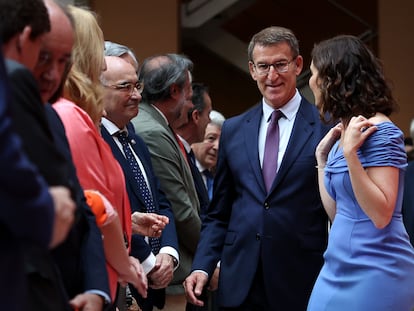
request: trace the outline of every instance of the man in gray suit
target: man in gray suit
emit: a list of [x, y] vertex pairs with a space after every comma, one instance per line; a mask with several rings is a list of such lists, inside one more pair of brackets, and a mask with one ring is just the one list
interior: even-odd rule
[[139, 80], [144, 82], [144, 88], [138, 116], [132, 120], [137, 133], [143, 138], [149, 149], [155, 173], [159, 178], [161, 186], [171, 204], [176, 224], [180, 254], [180, 266], [175, 272], [173, 280], [166, 290], [166, 309], [171, 310], [184, 310], [186, 303], [182, 283], [189, 272], [198, 242], [201, 225], [199, 214], [199, 203], [192, 176], [188, 163], [185, 157], [182, 144], [171, 128], [177, 128], [188, 122], [188, 111], [193, 106], [191, 100], [192, 95], [191, 78], [192, 62], [186, 57], [175, 54], [168, 54], [151, 57], [144, 61], [140, 73]]

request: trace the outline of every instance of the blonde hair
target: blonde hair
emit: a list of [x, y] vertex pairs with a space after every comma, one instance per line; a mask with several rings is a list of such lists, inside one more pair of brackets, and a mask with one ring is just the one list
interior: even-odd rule
[[97, 124], [102, 115], [103, 105], [102, 96], [103, 92], [101, 83], [99, 79], [101, 73], [104, 66], [104, 38], [103, 33], [98, 23], [95, 13], [86, 8], [84, 8], [68, 5], [68, 9], [73, 18], [75, 30], [75, 41], [72, 53], [72, 65], [65, 83], [64, 96], [71, 100], [88, 113], [92, 120]]

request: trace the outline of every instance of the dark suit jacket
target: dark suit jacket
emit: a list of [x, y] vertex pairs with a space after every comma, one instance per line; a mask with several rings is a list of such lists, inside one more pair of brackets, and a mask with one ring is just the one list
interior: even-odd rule
[[259, 263], [262, 268], [265, 290], [270, 302], [269, 310], [304, 311], [315, 280], [323, 263], [323, 255], [327, 242], [327, 219], [318, 193], [316, 162], [314, 153], [317, 145], [328, 129], [322, 126], [315, 106], [303, 99], [297, 114], [291, 137], [274, 183], [268, 195], [265, 188], [258, 153], [258, 135], [262, 113], [261, 103], [239, 116], [226, 120], [222, 128], [216, 177], [214, 181], [214, 195], [206, 217], [203, 223], [201, 237], [193, 265], [193, 269], [200, 269], [212, 274], [217, 262], [221, 259], [220, 279], [218, 292], [220, 304], [226, 307], [236, 307], [243, 303], [253, 282]]
[[[45, 179], [49, 186], [56, 185], [61, 185], [72, 188], [68, 181], [68, 170], [63, 155], [59, 153], [54, 145], [53, 137], [49, 127], [36, 81], [28, 69], [19, 63], [6, 59], [6, 67], [10, 85], [10, 98], [13, 121], [17, 132], [22, 140], [24, 150], [31, 162], [35, 164], [40, 173]], [[28, 242], [24, 247], [25, 255], [25, 270], [28, 282], [29, 294], [28, 303], [31, 310], [70, 310], [68, 298], [56, 265], [50, 252]]]
[[195, 158], [193, 153], [187, 153], [187, 156], [189, 164], [193, 178], [195, 187], [200, 204], [200, 216], [202, 220], [204, 218], [202, 217], [206, 214], [208, 206], [210, 201], [208, 195], [207, 189], [202, 176], [195, 162]]
[[[137, 135], [136, 135], [132, 124], [127, 125], [129, 141], [135, 141], [131, 145], [135, 153], [141, 161], [147, 176], [155, 206], [159, 214], [169, 217], [169, 223], [163, 231], [161, 239], [161, 247], [168, 246], [172, 247], [178, 251], [178, 241], [176, 231], [174, 218], [171, 206], [164, 193], [160, 188], [158, 179], [154, 173], [149, 152], [147, 147], [143, 140]], [[131, 206], [131, 211], [146, 212], [143, 198], [141, 196], [136, 186], [136, 183], [129, 165], [126, 159], [112, 137], [103, 125], [101, 131], [103, 137], [110, 146], [115, 157], [122, 167], [126, 181], [127, 191]], [[143, 262], [151, 253], [151, 248], [145, 241], [143, 236], [133, 233], [131, 241], [131, 255]], [[158, 305], [158, 301], [154, 301], [154, 305]], [[162, 301], [165, 297], [159, 297]], [[137, 291], [132, 291], [137, 295]]]
[[0, 298], [2, 309], [13, 311], [26, 310], [26, 279], [24, 271], [23, 248], [25, 243], [32, 243], [43, 249], [47, 250], [50, 240], [52, 231], [54, 214], [53, 202], [48, 190], [48, 186], [35, 167], [29, 161], [23, 152], [20, 139], [14, 131], [10, 114], [8, 91], [6, 84], [6, 74], [2, 55], [0, 58], [0, 147], [0, 198], [0, 246], [1, 250], [0, 261]]
[[[33, 310], [71, 310], [68, 304], [69, 295], [73, 296], [84, 291], [89, 285], [96, 289], [109, 293], [103, 256], [102, 241], [89, 229], [90, 219], [86, 212], [86, 208], [80, 207], [76, 211], [76, 222], [66, 241], [52, 252], [41, 250], [30, 245], [26, 245], [26, 271], [30, 284], [30, 305]], [[62, 185], [71, 189], [73, 197], [80, 204], [81, 191], [74, 174], [73, 165], [65, 155], [67, 142], [59, 119], [52, 124], [57, 126], [55, 135], [52, 133], [38, 89], [37, 84], [30, 72], [24, 66], [12, 61], [6, 62], [11, 88], [13, 121], [16, 125], [16, 130], [22, 139], [24, 148], [30, 159], [36, 166], [49, 185]], [[91, 260], [98, 252], [102, 252], [95, 262]], [[54, 139], [58, 138], [59, 145]]]
[[97, 226], [95, 217], [85, 199], [83, 190], [77, 177], [63, 123], [56, 112], [49, 103], [45, 107], [47, 118], [53, 133], [58, 150], [64, 155], [70, 168], [70, 174], [71, 184], [73, 184], [76, 203], [79, 211], [79, 218], [76, 224], [70, 232], [66, 240], [53, 251], [53, 256], [59, 267], [61, 272], [66, 290], [71, 298], [79, 294], [89, 290], [98, 290], [105, 293], [109, 298], [110, 296], [104, 251], [102, 241], [101, 232]]

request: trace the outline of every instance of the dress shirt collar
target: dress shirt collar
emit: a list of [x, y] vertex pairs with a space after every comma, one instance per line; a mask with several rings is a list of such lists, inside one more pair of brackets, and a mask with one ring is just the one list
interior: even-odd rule
[[103, 125], [112, 137], [113, 136], [117, 134], [118, 132], [123, 131], [127, 133], [128, 134], [126, 127], [122, 128], [124, 129], [119, 129], [113, 122], [108, 119], [104, 117], [103, 116], [101, 123], [102, 123], [102, 127]]
[[191, 147], [187, 141], [183, 138], [180, 135], [176, 134], [177, 136], [181, 141], [182, 142], [187, 153], [190, 153], [191, 149]]
[[[295, 118], [297, 112], [299, 108], [301, 100], [301, 96], [297, 89], [296, 90], [295, 95], [283, 106], [279, 109], [283, 114], [285, 118], [287, 118], [289, 121]], [[267, 104], [264, 98], [263, 97], [262, 103], [263, 111], [263, 115], [264, 119], [269, 121], [271, 115], [274, 110], [274, 108]]]
[[204, 167], [197, 159], [196, 157], [196, 165], [199, 171], [202, 172], [206, 170], [207, 168]]

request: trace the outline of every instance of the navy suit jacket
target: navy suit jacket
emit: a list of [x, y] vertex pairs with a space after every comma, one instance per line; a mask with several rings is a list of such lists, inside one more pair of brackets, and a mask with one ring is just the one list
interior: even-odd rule
[[[22, 141], [23, 148], [29, 159], [37, 168], [49, 186], [60, 185], [73, 189], [69, 179], [69, 171], [64, 156], [59, 152], [54, 144], [53, 135], [49, 127], [37, 83], [29, 70], [21, 64], [11, 60], [6, 60], [6, 67], [10, 88], [10, 99], [13, 122], [14, 126]], [[26, 276], [29, 283], [29, 293], [28, 302], [32, 310], [70, 310], [67, 294], [65, 290], [55, 262], [50, 251], [36, 246], [28, 241], [24, 247]]]
[[26, 277], [24, 271], [23, 249], [25, 243], [32, 243], [37, 245], [41, 248], [47, 250], [52, 233], [54, 213], [53, 202], [48, 190], [48, 186], [35, 167], [29, 161], [23, 152], [20, 139], [14, 130], [10, 114], [7, 79], [2, 55], [0, 55], [0, 169], [0, 209], [0, 246], [1, 250], [0, 261], [0, 298], [2, 309], [14, 311], [26, 310]]
[[207, 211], [208, 206], [210, 201], [208, 195], [207, 189], [202, 176], [195, 162], [195, 159], [194, 154], [187, 153], [187, 156], [189, 164], [193, 178], [195, 187], [200, 204], [200, 217], [202, 220]]
[[258, 152], [258, 136], [262, 112], [262, 104], [257, 105], [245, 113], [225, 121], [221, 133], [217, 172], [215, 177], [213, 198], [202, 226], [201, 237], [192, 268], [203, 270], [212, 275], [217, 262], [221, 260], [218, 298], [221, 305], [227, 307], [237, 307], [243, 303], [254, 280], [258, 266], [262, 267], [265, 290], [270, 303], [269, 310], [304, 311], [315, 280], [323, 263], [323, 253], [327, 244], [327, 217], [321, 202], [318, 189], [315, 153], [315, 148], [328, 129], [321, 124], [318, 111], [315, 106], [302, 99], [295, 121], [287, 148], [271, 190], [267, 193], [264, 184]]
[[[107, 293], [109, 292], [101, 238], [95, 234], [95, 239], [92, 238], [93, 233], [86, 213], [86, 209], [78, 205], [75, 224], [66, 240], [52, 252], [48, 250], [40, 249], [31, 244], [25, 245], [26, 261], [26, 274], [30, 283], [29, 297], [32, 310], [72, 310], [67, 301], [75, 295], [83, 292], [88, 289], [97, 289]], [[81, 192], [70, 157], [66, 152], [65, 146], [67, 142], [62, 123], [59, 118], [52, 122], [52, 126], [56, 126], [53, 133], [46, 114], [35, 79], [27, 68], [13, 61], [7, 60], [6, 66], [10, 82], [13, 119], [16, 129], [22, 140], [24, 149], [30, 159], [35, 165], [50, 187], [51, 185], [62, 185], [71, 189], [74, 201], [80, 200]], [[90, 259], [101, 249], [101, 256], [92, 263]], [[87, 288], [90, 284], [94, 288]]]
[[[146, 173], [151, 190], [152, 195], [156, 209], [160, 215], [168, 216], [169, 220], [169, 224], [164, 229], [161, 238], [161, 247], [168, 246], [172, 247], [178, 251], [178, 242], [173, 214], [170, 203], [163, 192], [160, 188], [159, 180], [154, 174], [149, 151], [145, 143], [135, 132], [131, 123], [127, 125], [128, 133], [128, 137], [131, 145], [135, 153], [141, 161]], [[103, 125], [101, 129], [102, 136], [110, 146], [115, 157], [123, 169], [126, 181], [126, 185], [131, 207], [131, 211], [146, 212], [144, 201], [138, 190], [128, 162], [110, 134]], [[133, 233], [131, 241], [131, 254], [142, 262], [150, 255], [151, 249], [144, 239], [146, 237]]]

